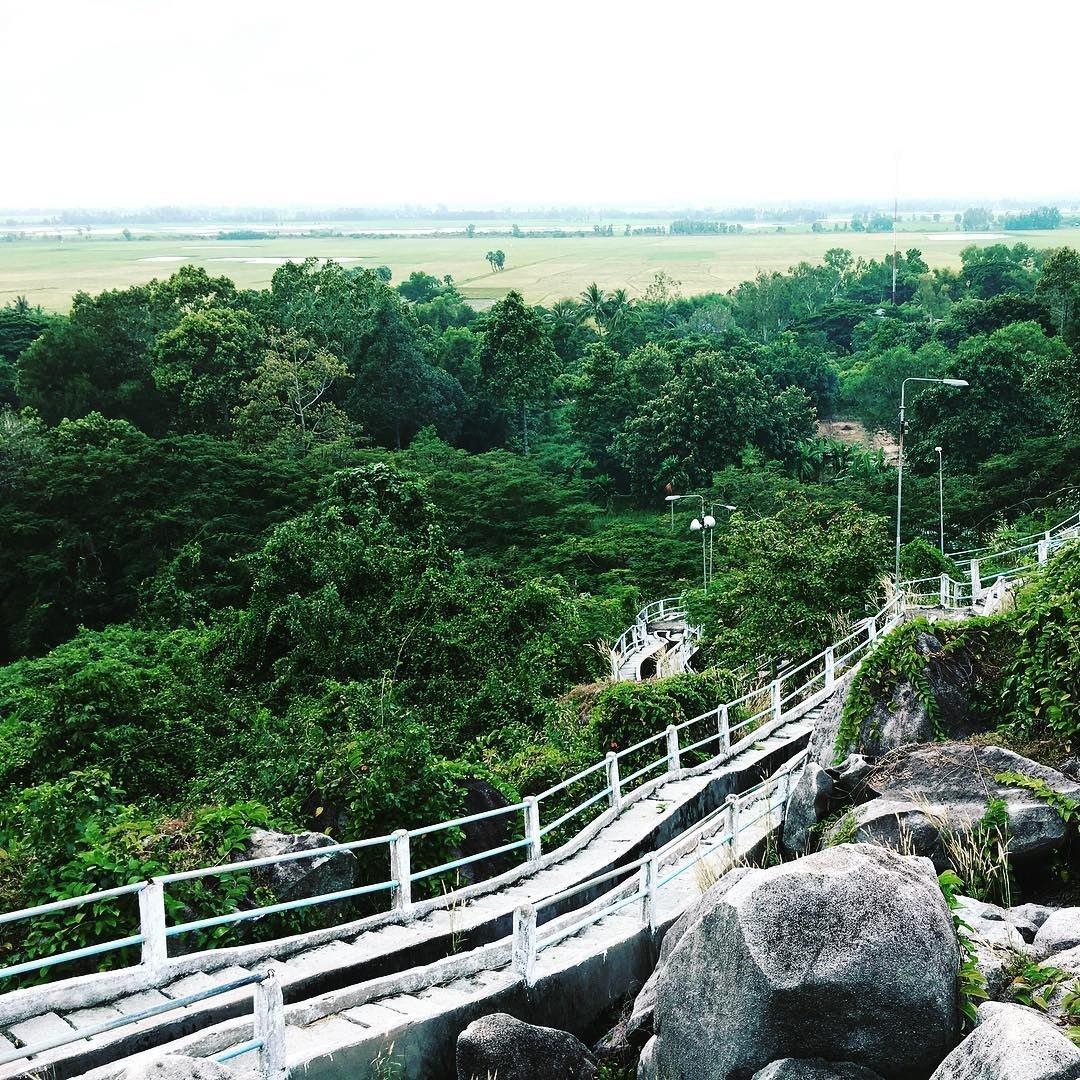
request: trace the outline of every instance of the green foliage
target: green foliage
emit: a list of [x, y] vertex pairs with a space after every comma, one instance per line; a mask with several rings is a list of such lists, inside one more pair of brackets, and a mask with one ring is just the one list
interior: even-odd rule
[[976, 1024], [978, 1003], [988, 999], [985, 977], [978, 971], [976, 950], [969, 934], [971, 927], [958, 915], [959, 903], [958, 897], [965, 887], [964, 882], [950, 869], [938, 875], [939, 886], [951, 912], [961, 956], [960, 967], [957, 977], [957, 988], [960, 1008], [966, 1028]]
[[941, 711], [928, 679], [928, 666], [934, 662], [941, 662], [942, 656], [926, 657], [917, 647], [918, 637], [938, 631], [924, 617], [899, 626], [878, 640], [876, 647], [864, 660], [853, 680], [844, 707], [834, 750], [834, 759], [838, 763], [859, 746], [864, 734], [864, 728], [876, 703], [888, 704], [899, 685], [906, 683], [912, 686], [934, 727], [936, 738], [943, 739], [944, 734], [940, 727]]
[[1010, 724], [1017, 730], [1031, 735], [1047, 730], [1065, 738], [1075, 737], [1080, 731], [1080, 622], [1080, 549], [1072, 547], [1057, 554], [1021, 594], [1011, 624], [1015, 633], [1015, 647], [1004, 673], [1004, 695]]
[[[1072, 973], [1051, 965], [1028, 963], [1004, 991], [1007, 1000], [1048, 1013], [1053, 1002], [1064, 1017], [1071, 1021], [1080, 1019], [1080, 982]], [[1066, 1033], [1075, 1044], [1080, 1045], [1080, 1025], [1071, 1022]]]
[[1066, 826], [1080, 823], [1080, 802], [1055, 790], [1043, 779], [1016, 772], [1005, 772], [994, 775], [996, 782], [1021, 788], [1030, 792], [1058, 812]]

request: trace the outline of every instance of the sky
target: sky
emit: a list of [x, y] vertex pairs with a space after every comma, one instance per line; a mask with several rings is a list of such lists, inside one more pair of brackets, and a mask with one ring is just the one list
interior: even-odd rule
[[888, 205], [893, 199], [957, 198], [962, 205], [1008, 199], [1080, 201], [1080, 139], [1075, 138], [1080, 7], [1074, 0], [908, 0], [904, 4], [811, 0], [716, 0], [651, 2], [480, 0], [182, 0], [0, 0], [0, 100], [5, 103], [0, 154], [0, 207], [131, 207], [168, 204], [233, 206], [446, 204], [451, 207], [554, 206], [701, 207], [852, 199]]

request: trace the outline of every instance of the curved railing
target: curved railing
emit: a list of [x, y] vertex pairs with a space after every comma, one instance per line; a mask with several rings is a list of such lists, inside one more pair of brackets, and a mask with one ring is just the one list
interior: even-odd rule
[[[412, 893], [414, 883], [516, 851], [524, 851], [524, 860], [512, 870], [497, 874], [502, 884], [557, 861], [581, 846], [628, 805], [650, 794], [658, 785], [682, 774], [684, 763], [719, 765], [743, 751], [796, 710], [831, 693], [835, 682], [853, 669], [881, 636], [902, 620], [904, 597], [900, 594], [837, 643], [759, 688], [625, 748], [613, 750], [583, 771], [515, 804], [387, 835], [285, 854], [185, 871], [0, 915], [0, 924], [11, 924], [77, 907], [93, 912], [94, 905], [133, 893], [138, 896], [139, 926], [131, 935], [0, 969], [1, 979], [138, 945], [142, 951], [139, 966], [164, 974], [182, 960], [187, 971], [196, 956], [203, 960], [215, 950], [169, 956], [170, 940], [200, 930], [259, 919], [265, 916], [372, 894], [386, 894], [387, 911], [348, 925], [361, 928], [372, 921], [404, 921], [436, 908], [451, 907], [477, 895], [483, 884], [448, 889], [440, 896], [415, 903]], [[195, 878], [219, 877], [278, 864], [373, 848], [384, 848], [388, 871], [385, 880], [356, 888], [168, 924], [166, 917], [166, 894], [170, 885]], [[414, 867], [413, 846], [417, 839], [493, 818], [505, 818], [524, 838], [432, 866]], [[667, 599], [642, 610], [668, 613]], [[553, 839], [560, 842], [547, 856], [543, 850]], [[562, 811], [569, 793], [574, 803]]]
[[[170, 957], [169, 941], [186, 934], [366, 895], [386, 895], [386, 911], [348, 924], [359, 929], [373, 921], [403, 921], [432, 910], [451, 907], [549, 865], [582, 846], [626, 806], [652, 792], [658, 785], [682, 774], [685, 762], [717, 767], [744, 750], [795, 713], [830, 695], [837, 681], [852, 671], [881, 637], [900, 622], [907, 606], [919, 605], [927, 581], [937, 585], [925, 595], [947, 596], [946, 606], [968, 606], [982, 595], [976, 559], [968, 582], [947, 577], [909, 583], [883, 607], [834, 644], [754, 690], [624, 748], [616, 748], [588, 768], [538, 794], [505, 807], [380, 836], [293, 853], [190, 870], [2, 914], [0, 924], [6, 926], [76, 908], [85, 908], [89, 920], [97, 914], [95, 906], [134, 894], [138, 901], [138, 924], [129, 935], [0, 969], [0, 980], [131, 947], [141, 949], [139, 966], [167, 977], [182, 959], [185, 971], [214, 954], [214, 949]], [[168, 924], [166, 894], [170, 885], [191, 879], [214, 877], [362, 849], [384, 849], [388, 874], [383, 880], [355, 888]], [[507, 820], [509, 841], [471, 855], [426, 866], [418, 855], [416, 842], [433, 835], [452, 840], [463, 826], [498, 817]], [[510, 870], [500, 870], [483, 882], [446, 890], [442, 895], [414, 902], [413, 884], [518, 851], [524, 859]], [[1075, 515], [1033, 543], [1010, 550], [1009, 555], [1034, 551], [1034, 558], [998, 573], [996, 579], [1029, 569], [1080, 534]], [[666, 598], [641, 609], [641, 623], [664, 616], [679, 617], [684, 611], [678, 598]], [[266, 956], [275, 943], [266, 942]]]
[[[623, 633], [610, 650], [612, 678], [617, 680], [622, 667], [629, 658], [650, 643], [649, 623], [662, 619], [685, 621], [689, 616], [682, 596], [674, 596], [651, 602], [639, 611], [630, 627]], [[687, 654], [684, 659], [688, 660], [696, 648], [696, 643], [700, 630], [687, 624], [685, 642]]]

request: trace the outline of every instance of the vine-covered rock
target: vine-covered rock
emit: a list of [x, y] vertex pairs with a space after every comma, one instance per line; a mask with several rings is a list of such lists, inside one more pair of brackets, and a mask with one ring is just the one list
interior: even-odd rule
[[[906, 747], [887, 758], [864, 784], [872, 799], [854, 808], [855, 839], [928, 856], [943, 870], [951, 864], [946, 845], [950, 834], [969, 832], [985, 817], [989, 801], [996, 800], [1003, 804], [1008, 854], [1014, 858], [1027, 858], [1055, 850], [1063, 844], [1069, 831], [1060, 813], [1045, 799], [1023, 787], [998, 781], [995, 777], [1007, 773], [1020, 774], [1047, 785], [1048, 789], [1067, 798], [1080, 798], [1080, 786], [1054, 770], [1000, 747], [953, 743]], [[832, 828], [833, 840], [839, 826]]]

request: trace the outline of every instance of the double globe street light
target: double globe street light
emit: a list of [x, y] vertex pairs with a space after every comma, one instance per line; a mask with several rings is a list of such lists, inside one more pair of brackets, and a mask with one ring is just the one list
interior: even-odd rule
[[[937, 384], [960, 388], [969, 387], [969, 381], [961, 379], [908, 377], [902, 381], [899, 414], [898, 475], [895, 550], [895, 583], [899, 585], [900, 575], [901, 523], [902, 501], [903, 451], [905, 426], [905, 401], [906, 383], [913, 381]], [[943, 507], [941, 517], [941, 526], [943, 538]]]
[[[665, 501], [672, 505], [672, 515], [675, 502], [685, 498], [698, 498], [701, 505], [701, 517], [692, 519], [690, 526], [691, 532], [702, 532], [703, 588], [706, 593], [712, 578], [713, 556], [713, 531], [716, 525], [716, 520], [711, 511], [718, 507], [731, 511], [738, 509], [733, 505], [727, 504], [709, 504], [710, 513], [705, 513], [705, 501], [703, 496], [699, 494], [687, 494], [685, 495], [669, 495], [665, 497]], [[706, 536], [708, 536], [708, 545], [706, 545]]]

